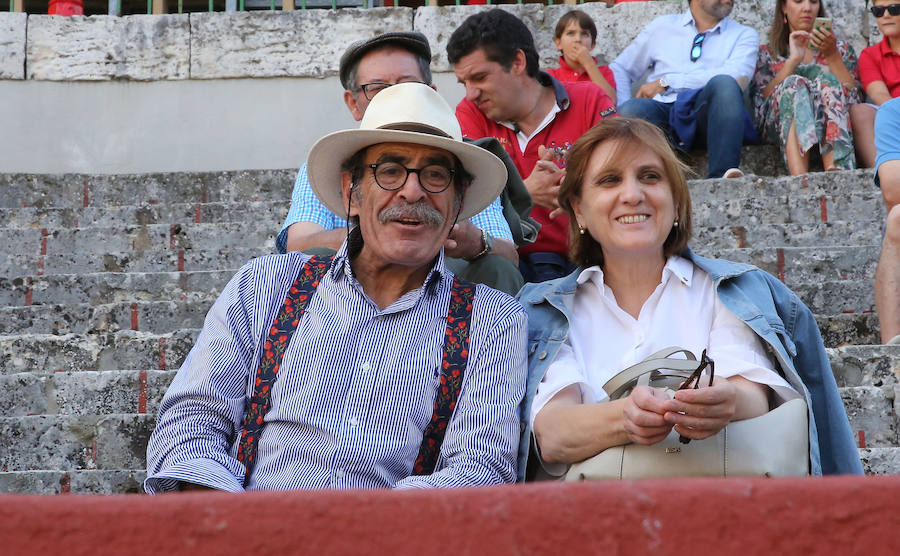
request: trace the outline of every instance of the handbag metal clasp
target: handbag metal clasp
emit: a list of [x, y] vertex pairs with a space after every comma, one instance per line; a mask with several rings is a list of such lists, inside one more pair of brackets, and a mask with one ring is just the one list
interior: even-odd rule
[[667, 454], [680, 453], [682, 448], [678, 447], [666, 447], [665, 449], [665, 453]]

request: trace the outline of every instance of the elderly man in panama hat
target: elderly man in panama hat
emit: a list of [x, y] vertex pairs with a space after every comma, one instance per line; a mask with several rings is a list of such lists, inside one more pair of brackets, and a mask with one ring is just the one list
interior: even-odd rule
[[417, 82], [391, 86], [372, 100], [358, 130], [339, 131], [319, 139], [310, 152], [308, 170], [313, 189], [323, 204], [352, 223], [346, 240], [333, 258], [311, 257], [299, 252], [260, 258], [246, 264], [229, 283], [208, 314], [202, 332], [162, 401], [158, 423], [148, 446], [147, 492], [208, 488], [224, 490], [335, 488], [410, 488], [490, 485], [515, 481], [519, 426], [518, 407], [525, 389], [525, 312], [510, 296], [487, 287], [462, 281], [444, 267], [443, 243], [456, 221], [476, 214], [495, 199], [506, 180], [506, 167], [491, 153], [463, 142], [453, 111], [433, 89]]

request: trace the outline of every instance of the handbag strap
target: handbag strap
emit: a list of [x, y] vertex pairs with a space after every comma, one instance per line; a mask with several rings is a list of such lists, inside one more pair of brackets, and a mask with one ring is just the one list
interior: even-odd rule
[[424, 432], [421, 446], [413, 467], [413, 475], [429, 475], [434, 471], [449, 421], [456, 406], [462, 384], [467, 363], [471, 315], [476, 285], [454, 276], [448, 309], [443, 349], [440, 380], [432, 417]]
[[[646, 382], [651, 381], [651, 373], [656, 372], [656, 378], [677, 378], [682, 376], [680, 372], [688, 371], [693, 372], [697, 367], [696, 357], [691, 351], [675, 346], [670, 346], [652, 354], [642, 361], [630, 366], [614, 376], [603, 385], [603, 389], [611, 400], [619, 399], [624, 392], [634, 387], [642, 375], [646, 375]], [[677, 359], [670, 356], [683, 352], [687, 359]], [[662, 369], [668, 369], [677, 373], [667, 373]]]
[[264, 417], [269, 410], [271, 403], [271, 392], [285, 352], [292, 336], [296, 330], [309, 302], [331, 262], [333, 257], [322, 258], [314, 256], [302, 266], [270, 328], [256, 373], [253, 391], [243, 420], [237, 459], [245, 466], [244, 486], [247, 485], [255, 463], [258, 441], [264, 425]]

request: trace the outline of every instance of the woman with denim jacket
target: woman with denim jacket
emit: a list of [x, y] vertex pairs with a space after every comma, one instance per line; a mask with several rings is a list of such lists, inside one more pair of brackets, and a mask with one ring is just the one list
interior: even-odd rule
[[[813, 474], [862, 472], [846, 417], [816, 324], [808, 309], [782, 283], [753, 266], [699, 257], [686, 248], [691, 235], [691, 204], [683, 167], [659, 130], [642, 120], [619, 118], [603, 121], [580, 138], [570, 150], [566, 176], [559, 195], [560, 206], [570, 214], [571, 256], [580, 267], [566, 278], [525, 286], [518, 296], [529, 312], [529, 383], [523, 407], [523, 438], [520, 444], [520, 478], [524, 477], [530, 450], [536, 461], [528, 472], [560, 476], [571, 463], [582, 461], [610, 447], [628, 443], [655, 444], [673, 430], [688, 438], [699, 439], [714, 435], [730, 422], [762, 415], [777, 403], [804, 396], [810, 409], [810, 469]], [[678, 391], [672, 400], [659, 390], [638, 386], [624, 399], [609, 401], [601, 386], [621, 370], [672, 344], [699, 353], [705, 349], [716, 364], [716, 375], [711, 383], [701, 379], [701, 389]]]

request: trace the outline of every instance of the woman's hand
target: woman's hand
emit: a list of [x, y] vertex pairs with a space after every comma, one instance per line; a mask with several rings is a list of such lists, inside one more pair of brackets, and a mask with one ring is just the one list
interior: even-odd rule
[[649, 445], [662, 441], [670, 432], [674, 423], [668, 423], [664, 417], [667, 408], [666, 403], [670, 401], [668, 395], [661, 390], [644, 386], [637, 386], [625, 400], [625, 404], [622, 411], [624, 429], [630, 441], [637, 444]]
[[677, 433], [691, 439], [702, 439], [716, 434], [736, 416], [738, 392], [734, 384], [726, 379], [716, 377], [711, 386], [705, 386], [708, 382], [708, 377], [700, 377], [700, 389], [688, 389], [676, 391], [675, 398], [664, 401], [664, 422], [674, 425]]
[[827, 60], [832, 60], [836, 55], [840, 60], [840, 55], [837, 49], [835, 36], [831, 29], [822, 27], [818, 27], [813, 30], [810, 42], [823, 56]]
[[812, 36], [808, 31], [798, 30], [789, 34], [789, 54], [788, 59], [798, 64], [802, 62], [807, 52]]

